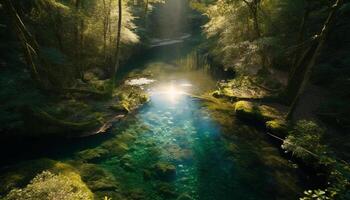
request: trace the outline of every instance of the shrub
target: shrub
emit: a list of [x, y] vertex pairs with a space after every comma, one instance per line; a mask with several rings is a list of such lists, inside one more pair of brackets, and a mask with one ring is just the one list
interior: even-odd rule
[[318, 126], [315, 122], [302, 120], [295, 125], [292, 131], [291, 130], [282, 145], [282, 148], [293, 153], [297, 157], [305, 160], [309, 160], [313, 157], [318, 157], [324, 154], [326, 146], [320, 143], [322, 137], [324, 133], [324, 130]]
[[38, 200], [36, 199], [45, 200], [92, 200], [93, 196], [91, 192], [87, 187], [81, 180], [79, 175], [75, 173], [57, 174], [59, 175], [54, 174], [49, 171], [44, 171], [31, 180], [31, 181], [25, 188], [21, 189], [15, 189], [11, 190], [9, 194], [5, 198], [5, 200]]

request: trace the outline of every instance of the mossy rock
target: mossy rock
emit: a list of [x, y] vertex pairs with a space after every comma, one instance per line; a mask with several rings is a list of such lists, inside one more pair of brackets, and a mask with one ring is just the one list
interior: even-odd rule
[[92, 193], [81, 179], [78, 173], [74, 172], [55, 174], [49, 171], [44, 171], [39, 174], [24, 188], [11, 190], [9, 194], [4, 199], [11, 200], [35, 200], [39, 199], [46, 200], [58, 199], [73, 200], [93, 200], [93, 195]]
[[170, 181], [174, 180], [174, 179], [176, 175], [176, 167], [173, 165], [169, 163], [161, 162], [159, 162], [154, 165], [153, 166], [151, 169], [153, 173], [154, 177], [160, 180], [166, 181]]
[[175, 192], [175, 189], [172, 185], [168, 183], [163, 183], [163, 182], [157, 185], [157, 192], [166, 199], [170, 199], [175, 198], [179, 195]]
[[280, 117], [281, 115], [277, 110], [269, 106], [263, 105], [260, 106], [254, 103], [247, 101], [239, 101], [235, 103], [235, 111], [238, 118], [251, 121], [258, 122], [265, 122], [267, 121], [276, 119]]
[[128, 143], [133, 141], [136, 140], [136, 135], [135, 137], [132, 133], [128, 132], [122, 132], [122, 133], [116, 136], [115, 139], [116, 140], [120, 141], [118, 142]]
[[265, 123], [267, 130], [271, 132], [271, 133], [283, 138], [287, 135], [288, 128], [287, 123], [285, 120], [280, 119], [276, 119], [274, 120], [268, 121]]
[[146, 94], [140, 94], [139, 99], [140, 99], [140, 103], [143, 103], [141, 104], [146, 103], [150, 101], [150, 97]]
[[215, 91], [211, 93], [211, 97], [212, 96], [216, 98], [219, 98], [223, 96], [221, 92], [219, 90], [215, 90]]
[[108, 150], [110, 156], [121, 156], [125, 154], [129, 149], [129, 148], [128, 144], [118, 140], [113, 140], [105, 142], [102, 145], [102, 147]]
[[93, 195], [91, 192], [82, 180], [78, 171], [72, 166], [68, 164], [47, 159], [39, 159], [41, 160], [36, 160], [19, 164], [11, 168], [11, 172], [5, 173], [1, 178], [1, 185], [5, 186], [1, 192], [9, 192], [5, 199], [25, 200], [46, 199], [56, 199], [54, 198], [72, 200], [87, 199], [85, 200], [93, 199]]
[[0, 180], [0, 195], [8, 193], [11, 190], [15, 188], [23, 187], [29, 183], [31, 179], [32, 179], [39, 173], [45, 170], [51, 169], [55, 168], [56, 161], [48, 159], [40, 159], [36, 160], [32, 160], [15, 164], [8, 168], [10, 170], [3, 170], [1, 171]]
[[109, 153], [109, 151], [105, 149], [101, 148], [92, 148], [94, 149], [89, 149], [81, 151], [77, 153], [77, 158], [80, 160], [88, 162], [98, 162], [104, 159]]
[[78, 167], [82, 179], [92, 191], [112, 191], [116, 190], [119, 186], [119, 183], [118, 183], [113, 175], [102, 168], [94, 164], [83, 164]]
[[134, 200], [142, 200], [146, 199], [146, 195], [144, 191], [141, 189], [132, 189], [131, 191], [127, 192], [126, 197], [127, 195], [127, 199]]
[[111, 109], [117, 112], [128, 113], [130, 112], [129, 106], [130, 107], [129, 103], [126, 101], [124, 100], [116, 104], [110, 106]]
[[263, 120], [263, 118], [259, 110], [259, 107], [251, 102], [245, 101], [239, 101], [235, 103], [235, 110], [237, 117], [248, 120], [261, 121]]

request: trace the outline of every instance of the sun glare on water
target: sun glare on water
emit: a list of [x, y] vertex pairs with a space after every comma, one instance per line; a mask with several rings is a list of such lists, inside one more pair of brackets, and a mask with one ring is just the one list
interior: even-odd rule
[[157, 93], [162, 95], [163, 97], [164, 95], [164, 99], [173, 103], [174, 103], [178, 102], [179, 98], [183, 95], [185, 94], [185, 90], [184, 92], [181, 88], [179, 88], [174, 85], [169, 85], [161, 87], [160, 87]]
[[164, 93], [167, 95], [170, 100], [176, 100], [179, 96], [184, 94], [185, 93], [181, 90], [180, 90], [172, 85], [167, 88], [166, 89]]

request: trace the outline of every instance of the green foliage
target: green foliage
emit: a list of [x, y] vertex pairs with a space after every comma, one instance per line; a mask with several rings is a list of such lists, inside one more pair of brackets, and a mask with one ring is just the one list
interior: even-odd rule
[[330, 199], [326, 194], [327, 190], [315, 189], [317, 190], [308, 190], [304, 192], [305, 197], [300, 198], [300, 200], [326, 200]]
[[296, 157], [304, 159], [309, 160], [316, 157], [317, 158], [325, 154], [326, 146], [321, 144], [321, 140], [324, 133], [324, 130], [318, 126], [315, 122], [303, 120], [297, 122], [292, 131], [289, 132], [289, 134], [284, 141], [282, 145], [282, 148], [293, 153]]
[[69, 175], [57, 174], [59, 175], [54, 174], [49, 171], [44, 171], [37, 175], [25, 188], [21, 189], [15, 189], [11, 190], [9, 194], [4, 198], [7, 200], [38, 200], [36, 199], [49, 200], [59, 199], [66, 200], [91, 200], [93, 199], [91, 191], [87, 187], [81, 180], [79, 175], [74, 173], [70, 173]]
[[324, 134], [324, 130], [318, 126], [315, 122], [302, 120], [297, 122], [297, 123], [284, 141], [282, 148], [293, 153], [297, 157], [302, 159], [308, 164], [313, 164], [317, 166], [322, 166], [327, 168], [329, 172], [327, 172], [327, 185], [326, 189], [320, 189], [308, 190], [304, 192], [304, 196], [299, 200], [316, 200], [339, 199], [347, 199], [350, 195], [348, 188], [350, 187], [350, 168], [348, 164], [337, 160], [335, 157], [329, 155], [329, 149], [325, 145], [321, 144], [322, 138]]
[[[227, 67], [234, 67], [240, 71], [246, 68], [253, 67], [260, 67], [264, 65], [270, 66], [274, 64], [283, 57], [287, 55], [281, 50], [293, 41], [291, 35], [295, 34], [304, 5], [302, 0], [292, 1], [286, 0], [282, 0], [257, 1], [257, 16], [255, 19], [250, 6], [253, 2], [252, 1], [232, 0], [219, 0], [213, 4], [209, 4], [207, 9], [202, 8], [207, 4], [194, 5], [209, 18], [209, 22], [204, 27], [204, 31], [207, 37], [216, 41], [214, 45], [211, 53]], [[257, 31], [261, 33], [258, 37], [256, 34]]]
[[348, 164], [340, 163], [336, 163], [334, 159], [334, 161], [328, 178], [328, 186], [326, 189], [322, 189], [308, 190], [304, 192], [304, 196], [299, 200], [318, 200], [337, 199], [341, 200], [345, 199], [349, 199], [350, 195], [349, 189], [350, 185], [350, 168]]
[[[15, 4], [15, 10], [25, 10], [20, 16], [23, 22], [30, 34], [35, 36], [36, 42], [30, 41], [32, 43], [38, 43], [39, 47], [36, 51], [37, 58], [35, 62], [44, 86], [51, 88], [64, 88], [71, 87], [76, 83], [76, 79], [82, 79], [84, 73], [91, 69], [100, 68], [106, 72], [115, 64], [115, 58], [116, 38], [118, 15], [118, 8], [117, 1], [108, 0], [76, 1], [54, 0], [31, 0], [29, 1], [21, 1]], [[123, 12], [121, 43], [121, 62], [130, 56], [130, 47], [139, 42], [139, 36], [135, 33], [137, 27], [133, 22], [135, 18], [129, 5], [125, 1], [122, 6]]]

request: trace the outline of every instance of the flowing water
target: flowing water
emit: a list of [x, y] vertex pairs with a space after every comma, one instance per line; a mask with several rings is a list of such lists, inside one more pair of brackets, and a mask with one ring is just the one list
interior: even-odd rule
[[[101, 199], [106, 195], [114, 199], [146, 199], [150, 200], [171, 199], [181, 199], [216, 200], [233, 199], [252, 200], [295, 199], [299, 196], [302, 186], [299, 172], [293, 164], [284, 158], [279, 150], [271, 142], [264, 132], [236, 119], [230, 104], [203, 102], [187, 94], [200, 94], [215, 88], [216, 79], [210, 75], [210, 66], [196, 53], [195, 38], [184, 38], [180, 42], [158, 45], [144, 53], [134, 62], [128, 64], [132, 67], [122, 73], [124, 77], [129, 77], [130, 83], [138, 83], [136, 78], [142, 78], [140, 83], [148, 83], [140, 86], [149, 93], [151, 100], [136, 112], [117, 124], [106, 134], [63, 144], [49, 145], [47, 152], [36, 153], [36, 160], [44, 157], [68, 163], [80, 171], [82, 177], [92, 191]], [[33, 166], [30, 161], [21, 166], [20, 171], [30, 170]], [[179, 35], [189, 35], [189, 33], [181, 33]]]
[[[194, 53], [165, 62], [153, 60], [145, 64], [142, 70], [137, 70], [137, 74], [151, 74], [152, 81], [142, 78], [138, 79], [150, 84], [142, 86], [151, 96], [151, 101], [143, 107], [120, 128], [115, 128], [112, 132], [117, 135], [101, 145], [107, 147], [110, 143], [121, 147], [120, 141], [127, 141], [124, 151], [120, 156], [120, 151], [97, 164], [107, 170], [120, 180], [124, 191], [140, 192], [145, 199], [174, 199], [180, 195], [196, 199], [220, 200], [225, 199], [296, 199], [299, 192], [300, 192], [298, 174], [292, 163], [282, 158], [279, 150], [271, 145], [264, 133], [237, 120], [230, 105], [203, 102], [188, 95], [189, 94], [199, 94], [215, 87], [215, 81], [209, 74], [208, 67], [196, 66], [198, 59]], [[174, 45], [167, 48], [179, 48]]]
[[[282, 157], [278, 149], [272, 145], [263, 132], [236, 119], [230, 103], [216, 103], [203, 102], [187, 94], [199, 94], [215, 87], [215, 80], [210, 76], [207, 68], [202, 66], [194, 66], [198, 63], [195, 53], [184, 56], [176, 57], [172, 60], [152, 59], [144, 64], [141, 70], [131, 71], [129, 75], [138, 79], [128, 79], [132, 83], [149, 83], [141, 86], [151, 97], [150, 101], [136, 112], [117, 124], [106, 134], [64, 143], [51, 144], [45, 147], [46, 151], [41, 153], [28, 151], [36, 156], [35, 161], [28, 161], [15, 168], [19, 174], [32, 170], [39, 165], [31, 163], [40, 163], [47, 162], [40, 158], [48, 158], [67, 163], [78, 169], [82, 178], [99, 199], [107, 196], [113, 199], [145, 199], [150, 200], [173, 199], [221, 200], [228, 199], [266, 200], [275, 199], [296, 199], [300, 191], [300, 183], [298, 171], [289, 161]], [[177, 48], [175, 45], [167, 48]], [[139, 77], [146, 74], [148, 77]]]

